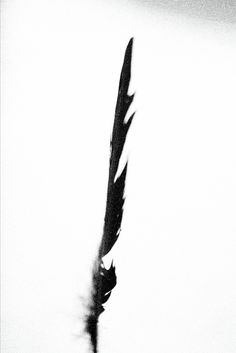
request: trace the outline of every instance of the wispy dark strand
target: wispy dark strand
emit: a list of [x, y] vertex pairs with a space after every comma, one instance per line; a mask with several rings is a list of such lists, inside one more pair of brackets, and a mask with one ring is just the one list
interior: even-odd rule
[[113, 262], [107, 270], [104, 266], [103, 258], [111, 250], [118, 238], [120, 233], [123, 213], [125, 184], [127, 169], [127, 161], [120, 175], [117, 178], [117, 173], [120, 159], [126, 139], [127, 134], [134, 116], [134, 112], [125, 123], [125, 120], [127, 112], [133, 100], [134, 96], [128, 94], [131, 75], [131, 66], [133, 39], [132, 37], [126, 49], [123, 65], [120, 78], [117, 102], [115, 112], [115, 116], [111, 141], [110, 145], [111, 149], [109, 169], [109, 173], [106, 208], [104, 222], [103, 234], [98, 253], [98, 255], [93, 267], [91, 301], [89, 307], [89, 311], [86, 318], [86, 330], [90, 337], [93, 352], [97, 353], [98, 333], [98, 322], [99, 316], [104, 310], [104, 303], [109, 299], [112, 289], [116, 286], [117, 279]]

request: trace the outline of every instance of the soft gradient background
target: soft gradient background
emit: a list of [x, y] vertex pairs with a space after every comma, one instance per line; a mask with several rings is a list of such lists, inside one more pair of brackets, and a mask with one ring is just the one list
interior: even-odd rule
[[82, 330], [90, 282], [91, 267], [102, 232], [108, 171], [109, 141], [113, 120], [119, 77], [124, 51], [130, 37], [135, 36], [133, 63], [132, 89], [137, 92], [133, 108], [138, 112], [130, 131], [125, 155], [130, 156], [126, 191], [127, 197], [121, 236], [112, 254], [117, 267], [118, 283], [100, 320], [100, 353], [136, 352], [187, 353], [235, 353], [236, 347], [236, 98], [236, 13], [234, 1], [205, 1], [77, 0], [4, 0], [2, 7], [2, 353], [89, 353], [88, 339]]

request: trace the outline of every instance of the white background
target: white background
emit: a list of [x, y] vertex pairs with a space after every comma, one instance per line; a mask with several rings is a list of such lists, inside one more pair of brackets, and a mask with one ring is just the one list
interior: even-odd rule
[[52, 0], [4, 0], [2, 7], [2, 353], [62, 353], [89, 352], [89, 342], [83, 331], [83, 322], [89, 290], [91, 268], [101, 236], [103, 222], [108, 171], [109, 145], [120, 71], [125, 48], [131, 36], [135, 36], [131, 87], [137, 93], [132, 107], [137, 112], [129, 134], [125, 155], [129, 157], [125, 210], [121, 236], [112, 253], [117, 269], [118, 282], [100, 320], [100, 352], [221, 353], [235, 353], [236, 349], [236, 127], [236, 52], [235, 3], [231, 1], [166, 1], [156, 1]]

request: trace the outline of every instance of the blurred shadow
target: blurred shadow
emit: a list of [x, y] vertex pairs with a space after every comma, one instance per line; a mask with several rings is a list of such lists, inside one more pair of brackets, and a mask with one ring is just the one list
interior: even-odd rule
[[179, 13], [202, 19], [210, 20], [215, 21], [222, 22], [226, 22], [230, 24], [236, 24], [236, 0], [132, 0], [149, 7], [165, 9], [172, 12]]

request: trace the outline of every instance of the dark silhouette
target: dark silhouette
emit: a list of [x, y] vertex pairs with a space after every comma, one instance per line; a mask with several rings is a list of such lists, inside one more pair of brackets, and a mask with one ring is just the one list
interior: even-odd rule
[[117, 278], [113, 262], [111, 263], [110, 268], [106, 269], [103, 262], [103, 257], [111, 250], [118, 238], [120, 233], [123, 213], [124, 197], [125, 182], [127, 170], [127, 161], [120, 175], [117, 178], [117, 173], [120, 159], [123, 149], [128, 131], [135, 113], [130, 116], [129, 120], [125, 122], [127, 112], [133, 100], [134, 96], [128, 94], [131, 72], [131, 65], [133, 38], [131, 38], [126, 49], [123, 65], [121, 73], [115, 115], [111, 144], [111, 149], [109, 171], [106, 208], [104, 222], [103, 234], [97, 257], [93, 266], [92, 283], [92, 289], [91, 298], [89, 306], [89, 311], [86, 318], [86, 330], [90, 337], [93, 350], [94, 353], [97, 353], [98, 333], [98, 320], [100, 315], [104, 310], [104, 303], [109, 299], [112, 289], [116, 286]]

